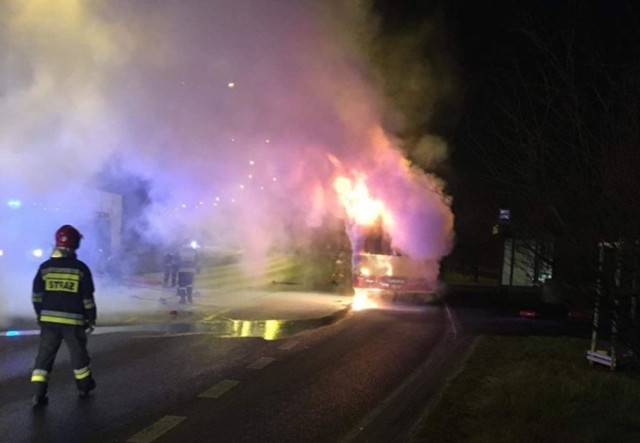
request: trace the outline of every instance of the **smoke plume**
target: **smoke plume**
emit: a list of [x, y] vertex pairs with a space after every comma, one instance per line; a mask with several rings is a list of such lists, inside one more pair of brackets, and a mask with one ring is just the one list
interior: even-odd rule
[[[92, 265], [100, 255], [90, 239], [100, 237], [96, 216], [103, 206], [95, 188], [121, 190], [132, 176], [145, 185], [145, 204], [139, 208], [140, 224], [123, 222], [146, 242], [165, 244], [183, 237], [199, 237], [212, 244], [242, 248], [249, 257], [260, 257], [275, 245], [291, 241], [292, 233], [320, 223], [324, 214], [342, 215], [331, 183], [338, 172], [328, 156], [334, 155], [347, 170], [365, 171], [371, 191], [386, 202], [396, 217], [394, 241], [409, 254], [434, 259], [447, 254], [452, 242], [452, 216], [442, 182], [406, 158], [407, 145], [392, 135], [408, 125], [401, 106], [389, 101], [380, 85], [381, 72], [370, 69], [371, 58], [362, 50], [366, 33], [377, 29], [366, 2], [318, 2], [314, 0], [139, 0], [135, 1], [11, 0], [0, 3], [0, 159], [1, 245], [0, 317], [30, 311], [30, 280], [37, 264], [29, 248], [43, 248], [48, 255], [56, 227], [68, 223], [77, 225], [87, 240], [78, 254]], [[446, 145], [435, 135], [424, 134], [415, 145], [423, 162], [446, 157]], [[438, 77], [426, 76], [428, 91], [439, 91]], [[9, 258], [12, 266], [24, 262], [24, 273], [8, 274]], [[424, 105], [430, 114], [438, 99], [430, 92]]]

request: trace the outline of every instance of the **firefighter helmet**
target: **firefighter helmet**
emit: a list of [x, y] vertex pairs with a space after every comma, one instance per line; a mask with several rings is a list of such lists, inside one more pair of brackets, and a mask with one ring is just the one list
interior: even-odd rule
[[56, 231], [55, 238], [57, 248], [78, 249], [80, 245], [80, 241], [82, 236], [78, 230], [74, 227], [70, 225], [64, 225]]

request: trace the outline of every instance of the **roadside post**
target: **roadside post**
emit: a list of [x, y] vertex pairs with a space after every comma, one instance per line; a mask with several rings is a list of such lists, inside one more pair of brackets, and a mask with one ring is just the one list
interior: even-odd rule
[[[591, 344], [590, 348], [587, 352], [587, 359], [591, 364], [596, 363], [607, 366], [614, 371], [617, 363], [616, 358], [617, 330], [617, 314], [616, 301], [614, 303], [611, 321], [611, 331], [609, 351], [598, 349], [598, 335], [600, 319], [600, 310], [602, 303], [604, 283], [604, 269], [605, 253], [606, 249], [613, 249], [615, 245], [605, 242], [600, 242], [598, 246], [598, 262], [596, 286], [596, 297], [594, 305], [594, 309], [592, 327]], [[615, 291], [619, 290], [620, 280], [620, 248], [616, 252], [616, 268], [614, 271], [614, 279]], [[614, 295], [614, 299], [617, 300], [617, 296]]]

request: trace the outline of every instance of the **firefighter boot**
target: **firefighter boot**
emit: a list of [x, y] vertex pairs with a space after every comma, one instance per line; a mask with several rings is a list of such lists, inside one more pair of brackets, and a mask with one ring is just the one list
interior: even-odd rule
[[192, 290], [193, 289], [189, 288], [187, 290], [187, 300], [189, 304], [193, 303], [192, 294]]
[[48, 404], [47, 389], [47, 383], [39, 382], [35, 384], [35, 393], [32, 399], [32, 403], [33, 407], [37, 407], [44, 406]]
[[95, 389], [97, 385], [95, 381], [91, 376], [89, 378], [78, 380], [77, 383], [80, 398], [81, 397], [85, 397], [89, 396], [90, 392]]

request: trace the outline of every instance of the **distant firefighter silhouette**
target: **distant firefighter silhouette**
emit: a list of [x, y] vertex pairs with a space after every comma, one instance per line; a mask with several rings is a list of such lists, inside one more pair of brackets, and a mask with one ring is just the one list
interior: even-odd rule
[[199, 263], [197, 250], [189, 245], [186, 245], [182, 247], [178, 253], [177, 291], [177, 296], [180, 296], [180, 304], [193, 303], [193, 288], [196, 274], [198, 270]]

